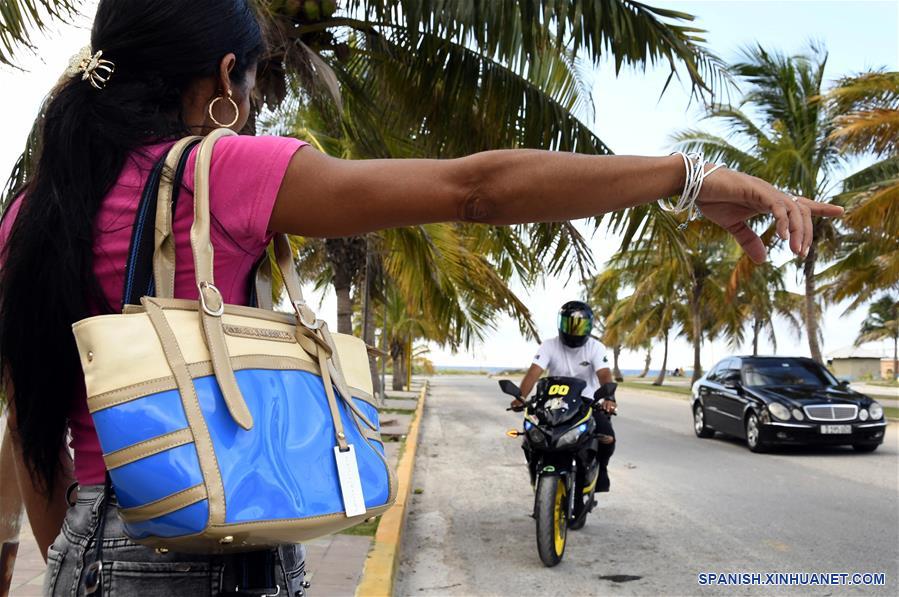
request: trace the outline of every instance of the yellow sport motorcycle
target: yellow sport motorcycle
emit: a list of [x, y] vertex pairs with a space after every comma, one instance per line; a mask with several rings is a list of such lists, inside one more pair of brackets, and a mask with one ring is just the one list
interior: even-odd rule
[[[523, 430], [509, 430], [508, 436], [524, 436], [522, 447], [526, 456], [532, 485], [535, 489], [534, 517], [536, 521], [537, 547], [542, 562], [548, 567], [557, 566], [564, 554], [568, 529], [577, 530], [585, 525], [587, 516], [595, 504], [594, 495], [600, 469], [597, 455], [599, 440], [595, 431], [596, 425], [593, 415], [593, 407], [599, 401], [614, 395], [617, 384], [605, 384], [591, 397], [582, 396], [587, 382], [576, 378], [566, 377], [546, 377], [538, 381], [535, 398], [525, 403]], [[522, 392], [512, 381], [503, 380], [499, 382], [502, 392], [518, 398]]]

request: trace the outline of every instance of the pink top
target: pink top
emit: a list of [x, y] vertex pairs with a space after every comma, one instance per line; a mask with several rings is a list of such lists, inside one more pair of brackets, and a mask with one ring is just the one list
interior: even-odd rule
[[[247, 304], [251, 271], [272, 238], [268, 225], [277, 194], [288, 165], [295, 152], [307, 143], [290, 138], [271, 136], [234, 136], [223, 138], [216, 143], [211, 163], [210, 188], [211, 238], [214, 250], [215, 282], [227, 304]], [[149, 145], [128, 160], [117, 182], [106, 197], [97, 217], [94, 252], [94, 269], [108, 301], [114, 307], [121, 306], [127, 257], [136, 211], [149, 171], [172, 143]], [[100, 447], [82, 388], [81, 394], [73, 403], [69, 419], [76, 480], [82, 485], [102, 484], [106, 476]], [[175, 298], [198, 299], [188, 233], [193, 219], [193, 159], [186, 167], [173, 221], [176, 250]], [[0, 226], [0, 246], [7, 241], [22, 201], [17, 200]]]

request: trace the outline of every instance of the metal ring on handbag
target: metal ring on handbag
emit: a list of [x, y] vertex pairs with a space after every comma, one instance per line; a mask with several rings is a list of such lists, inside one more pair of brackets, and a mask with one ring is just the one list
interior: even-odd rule
[[[199, 299], [203, 310], [209, 315], [215, 317], [221, 317], [224, 313], [224, 308], [225, 304], [222, 296], [218, 288], [214, 284], [204, 281], [199, 283], [198, 282]], [[213, 291], [217, 296], [219, 302], [219, 306], [217, 309], [213, 310], [208, 307], [203, 291], [205, 289]]]

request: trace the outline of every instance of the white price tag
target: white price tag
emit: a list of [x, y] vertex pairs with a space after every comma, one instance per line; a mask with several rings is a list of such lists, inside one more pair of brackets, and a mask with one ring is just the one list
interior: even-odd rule
[[354, 445], [349, 445], [347, 451], [341, 452], [339, 446], [334, 447], [338, 473], [345, 510], [347, 517], [351, 517], [364, 514], [366, 510]]

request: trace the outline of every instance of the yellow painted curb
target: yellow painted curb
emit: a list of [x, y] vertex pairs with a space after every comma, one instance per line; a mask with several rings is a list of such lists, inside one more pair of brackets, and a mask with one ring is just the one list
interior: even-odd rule
[[400, 555], [400, 549], [407, 511], [407, 504], [410, 493], [419, 433], [428, 386], [427, 379], [420, 393], [418, 404], [408, 432], [402, 457], [397, 467], [398, 490], [395, 505], [382, 515], [374, 539], [373, 545], [368, 555], [360, 582], [354, 594], [358, 597], [392, 597]]

